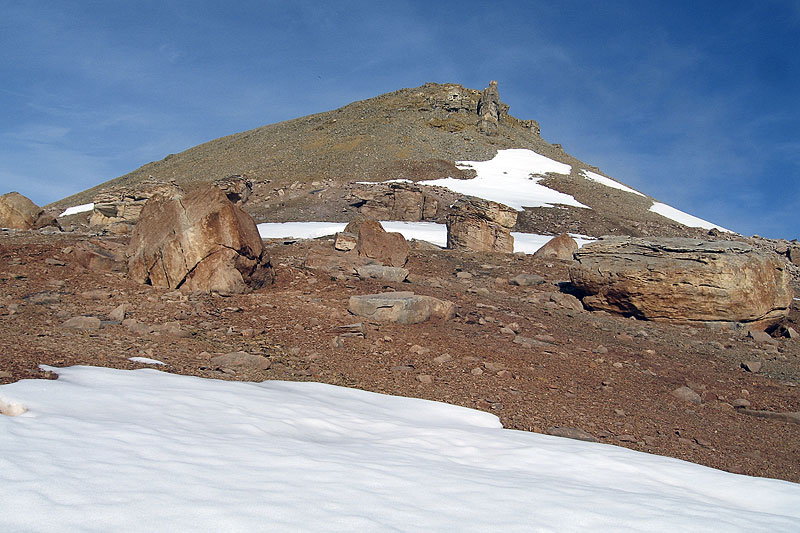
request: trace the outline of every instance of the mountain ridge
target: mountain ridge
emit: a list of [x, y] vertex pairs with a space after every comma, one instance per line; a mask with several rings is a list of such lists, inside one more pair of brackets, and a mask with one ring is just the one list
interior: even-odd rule
[[[407, 88], [348, 104], [340, 108], [284, 121], [221, 137], [147, 164], [135, 170], [54, 203], [48, 207], [66, 207], [91, 201], [95, 194], [120, 186], [133, 187], [151, 177], [185, 186], [237, 175], [254, 182], [256, 192], [245, 209], [259, 221], [320, 220], [347, 220], [353, 215], [352, 186], [361, 181], [374, 182], [401, 179], [419, 181], [449, 177], [465, 179], [475, 175], [456, 165], [462, 161], [486, 161], [495, 157], [500, 149], [525, 148], [571, 167], [570, 175], [548, 174], [540, 183], [560, 192], [571, 195], [592, 210], [570, 207], [525, 209], [519, 216], [518, 231], [559, 233], [565, 231], [594, 235], [608, 234], [697, 236], [703, 233], [649, 211], [654, 199], [640, 193], [634, 194], [587, 179], [584, 170], [600, 174], [599, 169], [566, 152], [560, 145], [547, 142], [541, 136], [538, 122], [518, 119], [509, 113], [509, 106], [500, 101], [495, 83], [482, 92], [455, 84], [428, 83], [416, 88]], [[290, 187], [307, 188], [315, 183], [331, 190], [323, 202], [304, 191], [275, 201], [277, 191]]]

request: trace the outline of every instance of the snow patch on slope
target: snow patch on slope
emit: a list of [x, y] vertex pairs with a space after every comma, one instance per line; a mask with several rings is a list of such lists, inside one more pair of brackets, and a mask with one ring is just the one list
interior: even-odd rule
[[503, 429], [495, 415], [420, 399], [394, 397], [317, 383], [264, 382], [260, 383], [229, 382], [169, 374], [150, 369], [131, 371], [92, 367], [44, 368], [59, 373], [59, 380], [23, 380], [0, 388], [30, 409], [17, 417], [0, 417], [3, 453], [0, 457], [0, 523], [5, 531], [136, 531], [149, 530], [172, 531], [355, 531], [417, 530], [436, 531], [680, 531], [795, 531], [800, 518], [800, 484], [736, 475], [681, 461], [613, 446]]
[[693, 227], [697, 227], [707, 229], [717, 229], [721, 231], [732, 233], [732, 231], [715, 224], [699, 218], [665, 204], [655, 201], [649, 210], [686, 226]]
[[504, 204], [518, 210], [528, 207], [552, 207], [556, 204], [587, 208], [570, 195], [559, 192], [538, 183], [547, 173], [570, 174], [572, 166], [558, 162], [527, 149], [507, 149], [498, 151], [495, 157], [488, 161], [461, 161], [456, 164], [463, 169], [474, 169], [477, 174], [475, 178], [465, 180], [450, 178], [420, 181], [419, 185], [432, 185], [444, 187], [461, 194], [469, 195]]
[[94, 209], [94, 203], [84, 204], [70, 207], [63, 211], [58, 217], [62, 217], [81, 213], [91, 211]]
[[645, 195], [612, 179], [594, 172], [585, 169], [580, 171], [585, 178], [609, 187], [635, 194], [644, 197]]

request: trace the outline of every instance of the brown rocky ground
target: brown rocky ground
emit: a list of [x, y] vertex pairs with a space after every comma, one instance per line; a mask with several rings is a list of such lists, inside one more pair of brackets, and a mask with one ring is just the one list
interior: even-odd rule
[[[800, 410], [800, 340], [781, 339], [760, 343], [747, 337], [744, 329], [646, 322], [570, 309], [535, 299], [536, 294], [559, 290], [555, 284], [567, 279], [567, 263], [517, 255], [463, 253], [450, 251], [413, 251], [409, 263], [410, 283], [388, 284], [351, 278], [336, 280], [324, 273], [303, 268], [302, 263], [311, 241], [268, 243], [277, 272], [276, 284], [251, 294], [227, 297], [169, 292], [134, 283], [117, 274], [87, 271], [72, 263], [64, 250], [88, 236], [78, 233], [47, 235], [36, 232], [6, 232], [0, 236], [0, 383], [49, 376], [37, 366], [97, 365], [133, 369], [147, 366], [127, 360], [134, 356], [150, 357], [167, 363], [159, 370], [218, 379], [318, 381], [396, 395], [414, 396], [485, 410], [498, 415], [507, 428], [544, 432], [553, 426], [580, 428], [601, 441], [736, 472], [800, 482], [800, 424], [748, 416], [732, 408], [734, 400], [747, 399], [753, 409], [781, 412]], [[360, 321], [346, 312], [348, 296], [394, 289], [409, 290], [450, 300], [460, 306], [457, 318], [414, 325], [366, 324], [365, 338], [342, 336], [338, 327]], [[265, 355], [271, 362], [269, 370], [233, 373], [217, 370], [210, 362], [211, 355], [238, 350]], [[101, 329], [79, 330], [63, 328], [65, 320], [87, 314], [104, 320]], [[532, 287], [510, 286], [508, 279], [522, 273], [542, 275], [548, 282]], [[676, 398], [670, 392], [686, 384], [702, 395], [699, 406]], [[120, 303], [141, 326], [127, 327], [107, 317]], [[753, 374], [740, 367], [743, 361], [761, 361], [761, 371]], [[799, 330], [800, 314], [796, 301], [787, 323]], [[532, 347], [514, 343], [515, 332], [536, 341]], [[172, 322], [172, 329], [151, 330]]]

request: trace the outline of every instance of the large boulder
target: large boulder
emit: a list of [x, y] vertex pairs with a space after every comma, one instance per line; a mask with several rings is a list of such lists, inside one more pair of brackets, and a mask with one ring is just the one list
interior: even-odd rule
[[587, 245], [574, 253], [578, 263], [570, 268], [571, 282], [582, 297], [585, 306], [594, 310], [603, 310], [651, 320], [756, 322], [774, 320], [787, 314], [793, 295], [785, 264], [773, 254], [759, 251], [747, 244], [735, 241], [705, 241], [682, 238], [645, 239], [630, 237], [608, 237]]
[[511, 228], [515, 225], [517, 217], [517, 211], [503, 204], [473, 197], [466, 197], [453, 204], [447, 218], [447, 248], [454, 249], [513, 253], [514, 240], [510, 233]]
[[33, 229], [42, 210], [28, 198], [17, 192], [9, 192], [0, 196], [0, 227], [15, 229], [28, 230]]
[[401, 267], [405, 265], [408, 259], [410, 248], [402, 234], [395, 232], [386, 232], [378, 221], [358, 216], [346, 226], [344, 232], [358, 235], [355, 250], [358, 256], [371, 259], [396, 267]]
[[147, 202], [133, 231], [128, 251], [128, 275], [131, 279], [158, 287], [175, 289], [184, 286], [193, 291], [239, 293], [258, 288], [272, 281], [274, 275], [269, 256], [265, 251], [255, 223], [249, 215], [229, 200], [221, 190], [213, 186], [205, 186], [169, 199], [157, 194]]
[[579, 247], [576, 241], [566, 233], [563, 233], [550, 240], [533, 254], [534, 257], [549, 259], [572, 260], [574, 252], [578, 250]]
[[456, 308], [454, 303], [429, 296], [417, 295], [409, 291], [398, 291], [385, 293], [351, 296], [348, 305], [348, 311], [355, 315], [381, 322], [393, 322], [403, 324], [413, 324], [423, 322], [432, 318], [449, 319], [455, 316]]

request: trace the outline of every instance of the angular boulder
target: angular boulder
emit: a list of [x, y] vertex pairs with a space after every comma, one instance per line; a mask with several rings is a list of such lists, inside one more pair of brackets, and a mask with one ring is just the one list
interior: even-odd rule
[[429, 296], [417, 295], [410, 291], [398, 291], [385, 293], [351, 296], [348, 305], [348, 311], [355, 315], [381, 322], [393, 322], [403, 324], [413, 324], [423, 322], [432, 318], [449, 319], [455, 317], [456, 307], [454, 303]]
[[42, 211], [43, 210], [25, 196], [17, 192], [9, 192], [0, 196], [0, 227], [14, 229], [28, 230], [33, 229]]
[[534, 257], [563, 260], [572, 260], [574, 252], [578, 250], [579, 247], [576, 241], [566, 233], [563, 233], [550, 240], [533, 254]]
[[70, 253], [76, 263], [88, 270], [95, 271], [118, 272], [125, 272], [127, 268], [126, 254], [125, 246], [117, 243], [108, 241], [91, 240], [78, 243], [73, 248]]
[[378, 221], [371, 219], [357, 218], [345, 227], [345, 233], [354, 233], [358, 235], [355, 250], [358, 256], [373, 259], [395, 267], [402, 267], [407, 263], [410, 248], [402, 234], [394, 232], [386, 232]]
[[610, 237], [588, 244], [574, 253], [578, 264], [570, 267], [570, 279], [588, 309], [606, 311], [653, 320], [749, 322], [771, 321], [786, 316], [794, 293], [789, 285], [790, 276], [783, 261], [771, 254], [760, 251], [745, 243], [734, 241], [705, 241], [682, 238], [645, 239], [630, 237]]
[[517, 217], [517, 211], [510, 207], [499, 203], [473, 197], [457, 200], [452, 206], [447, 218], [447, 248], [461, 250], [483, 251], [513, 253], [514, 245], [514, 240], [510, 233], [511, 228], [515, 225]]
[[192, 291], [238, 293], [259, 288], [271, 282], [274, 276], [272, 267], [253, 219], [239, 207], [233, 204], [219, 188], [205, 185], [188, 193], [169, 198], [157, 194], [147, 202], [134, 228], [127, 252], [129, 278], [158, 287], [175, 289], [185, 286]]

